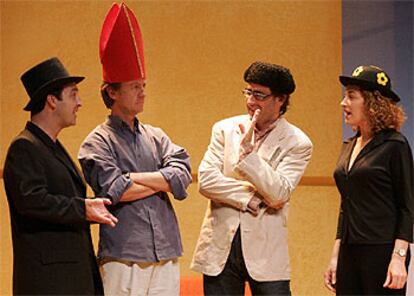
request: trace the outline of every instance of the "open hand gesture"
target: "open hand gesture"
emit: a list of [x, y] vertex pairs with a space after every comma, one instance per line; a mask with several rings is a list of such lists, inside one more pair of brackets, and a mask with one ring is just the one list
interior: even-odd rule
[[85, 200], [86, 216], [86, 220], [96, 222], [102, 224], [106, 224], [111, 225], [113, 228], [119, 220], [114, 216], [107, 210], [106, 205], [110, 205], [111, 201], [106, 198], [96, 198], [92, 199], [88, 198]]

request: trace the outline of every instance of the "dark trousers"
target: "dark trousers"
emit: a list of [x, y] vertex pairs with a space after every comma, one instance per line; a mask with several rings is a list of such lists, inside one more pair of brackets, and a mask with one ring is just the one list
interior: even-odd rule
[[266, 295], [289, 296], [291, 295], [290, 288], [290, 280], [261, 282], [255, 280], [250, 277], [247, 271], [243, 257], [241, 243], [240, 226], [234, 237], [232, 244], [230, 253], [223, 271], [217, 276], [210, 276], [204, 275], [203, 278], [204, 294], [208, 296], [223, 295], [244, 295], [245, 291], [245, 282], [248, 282], [253, 295]]
[[[338, 261], [337, 272], [336, 295], [405, 295], [406, 287], [402, 289], [389, 289], [383, 287], [387, 274], [388, 266], [390, 262], [394, 246], [393, 244], [369, 245], [349, 245], [345, 244], [340, 246]], [[407, 271], [410, 258], [408, 254], [406, 261]]]

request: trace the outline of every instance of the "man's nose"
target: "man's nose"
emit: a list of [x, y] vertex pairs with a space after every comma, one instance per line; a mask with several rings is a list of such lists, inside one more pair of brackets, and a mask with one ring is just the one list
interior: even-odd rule
[[249, 94], [251, 95], [247, 96], [247, 103], [250, 105], [252, 105], [256, 103], [256, 100], [253, 94]]
[[77, 106], [81, 107], [82, 106], [82, 102], [80, 97], [78, 94], [77, 99]]

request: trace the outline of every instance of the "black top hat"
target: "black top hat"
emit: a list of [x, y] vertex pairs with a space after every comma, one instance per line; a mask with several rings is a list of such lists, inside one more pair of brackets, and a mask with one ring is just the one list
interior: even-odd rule
[[58, 58], [55, 57], [44, 61], [25, 72], [21, 77], [21, 80], [30, 98], [29, 102], [23, 110], [30, 111], [49, 93], [47, 92], [53, 91], [57, 88], [69, 83], [78, 83], [84, 79], [84, 77], [78, 76], [70, 76], [68, 72]]
[[370, 91], [377, 90], [386, 97], [391, 99], [396, 102], [400, 101], [399, 97], [391, 88], [391, 80], [387, 74], [380, 67], [369, 65], [371, 66], [358, 66], [353, 72], [351, 77], [343, 76], [339, 76], [339, 80], [344, 86], [351, 85], [356, 85], [361, 87], [362, 89]]

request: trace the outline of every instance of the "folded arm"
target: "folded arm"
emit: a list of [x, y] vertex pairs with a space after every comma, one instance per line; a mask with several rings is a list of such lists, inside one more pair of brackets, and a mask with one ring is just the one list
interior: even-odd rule
[[238, 180], [234, 178], [225, 176], [223, 173], [224, 159], [224, 132], [217, 123], [213, 128], [211, 141], [202, 161], [199, 168], [199, 190], [201, 194], [208, 198], [218, 202], [226, 204], [241, 210], [245, 211], [250, 200], [255, 195], [255, 187], [250, 182], [242, 180]]
[[92, 188], [96, 196], [101, 196], [111, 198], [112, 204], [116, 204], [119, 202], [129, 202], [147, 197], [153, 194], [157, 191], [147, 186], [139, 184], [135, 184], [127, 173], [122, 171], [117, 164], [116, 160], [109, 146], [103, 138], [95, 134], [90, 137], [81, 145], [78, 156], [81, 165], [87, 182]]
[[300, 180], [310, 159], [312, 151], [312, 144], [309, 142], [305, 142], [290, 149], [275, 168], [274, 168], [261, 157], [260, 157], [256, 151], [253, 151], [240, 161], [235, 167], [235, 171], [246, 178], [246, 180], [252, 183], [263, 198], [264, 202], [269, 206], [278, 208], [283, 204], [287, 202]]
[[159, 191], [147, 186], [139, 184], [133, 183], [131, 183], [130, 187], [127, 188], [122, 194], [119, 199], [120, 202], [129, 202], [148, 197], [154, 194]]
[[160, 158], [161, 162], [161, 166], [159, 170], [154, 172], [138, 173], [132, 174], [132, 178], [136, 183], [150, 187], [158, 191], [171, 192], [175, 199], [181, 200], [187, 197], [187, 189], [192, 181], [190, 161], [190, 157], [185, 149], [173, 143], [165, 133], [161, 129], [148, 126], [146, 130], [147, 134], [150, 138], [149, 141], [154, 141], [154, 154]]

